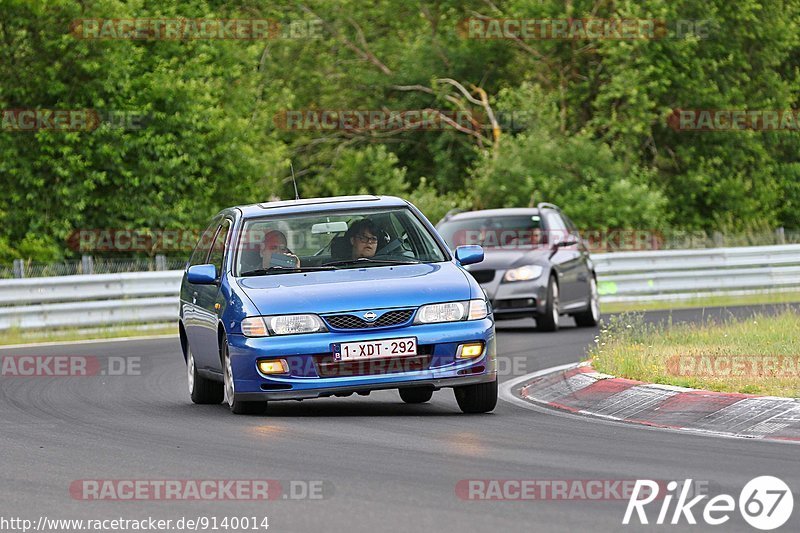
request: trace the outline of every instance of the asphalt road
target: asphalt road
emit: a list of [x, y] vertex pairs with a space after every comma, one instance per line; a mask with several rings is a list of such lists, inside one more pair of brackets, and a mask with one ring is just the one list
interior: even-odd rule
[[[462, 416], [450, 390], [440, 391], [427, 406], [404, 405], [394, 390], [368, 396], [271, 403], [269, 415], [261, 417], [234, 416], [223, 406], [194, 406], [187, 397], [184, 366], [177, 339], [157, 339], [0, 350], [0, 356], [21, 355], [96, 356], [104, 369], [109, 357], [140, 362], [140, 375], [69, 377], [2, 377], [0, 385], [0, 518], [126, 518], [269, 517], [270, 531], [303, 532], [450, 531], [454, 532], [585, 531], [650, 530], [656, 526], [621, 526], [627, 501], [469, 501], [455, 494], [458, 481], [472, 479], [623, 480], [642, 478], [661, 480], [706, 480], [713, 495], [724, 493], [737, 497], [747, 481], [759, 475], [778, 475], [794, 489], [796, 507], [800, 506], [800, 448], [792, 444], [716, 438], [653, 430], [534, 411], [501, 401], [493, 414]], [[324, 499], [257, 502], [227, 501], [87, 501], [73, 498], [68, 490], [73, 481], [84, 479], [263, 479], [324, 481]], [[598, 331], [573, 328], [570, 319], [563, 319], [564, 329], [552, 334], [532, 332], [533, 320], [499, 323], [498, 350], [504, 359], [501, 380], [580, 359]], [[755, 531], [735, 512], [730, 522], [715, 529], [722, 531]], [[674, 311], [675, 320], [698, 320], [704, 314], [724, 315], [731, 311]], [[797, 508], [783, 531], [799, 531], [800, 512]], [[667, 313], [650, 313], [648, 319], [663, 319]], [[659, 508], [653, 507], [648, 516], [654, 521]], [[699, 525], [693, 531], [712, 529]]]

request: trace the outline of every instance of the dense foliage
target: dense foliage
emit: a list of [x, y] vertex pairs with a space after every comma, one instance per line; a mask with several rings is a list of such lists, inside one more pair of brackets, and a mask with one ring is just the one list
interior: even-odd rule
[[[671, 128], [667, 120], [674, 109], [787, 110], [797, 107], [800, 55], [797, 0], [681, 0], [317, 0], [276, 2], [191, 0], [0, 0], [0, 109], [88, 109], [146, 114], [138, 130], [103, 124], [93, 131], [0, 132], [0, 262], [20, 257], [49, 261], [70, 253], [65, 240], [77, 228], [198, 228], [220, 207], [293, 195], [288, 163], [293, 162], [302, 196], [368, 193], [403, 195], [415, 202], [435, 221], [451, 208], [517, 206], [548, 200], [562, 205], [581, 228], [744, 229], [754, 227], [800, 227], [800, 134], [796, 131], [685, 132]], [[92, 18], [272, 18], [286, 27], [307, 31], [263, 40], [82, 40], [69, 32], [72, 20]], [[486, 40], [466, 38], [463, 21], [471, 17], [552, 19], [593, 17], [662, 20], [671, 31], [659, 39]], [[353, 128], [290, 130], [279, 119], [287, 110], [422, 110], [474, 113], [471, 124], [430, 129]], [[676, 35], [678, 21], [701, 21], [706, 33]]]

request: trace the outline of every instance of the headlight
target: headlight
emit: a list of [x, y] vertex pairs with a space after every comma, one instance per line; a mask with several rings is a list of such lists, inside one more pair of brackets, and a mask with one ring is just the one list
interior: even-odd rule
[[541, 276], [543, 272], [543, 267], [538, 265], [527, 265], [509, 270], [504, 275], [503, 280], [508, 282], [532, 280]]
[[260, 337], [269, 335], [266, 325], [262, 317], [249, 317], [242, 320], [241, 327], [242, 333], [248, 337]]
[[323, 322], [318, 316], [311, 314], [301, 314], [297, 315], [288, 315], [268, 317], [266, 319], [271, 334], [278, 335], [283, 335], [322, 332], [327, 330]]
[[414, 322], [416, 324], [424, 324], [450, 322], [465, 320], [477, 320], [485, 318], [488, 314], [488, 310], [486, 301], [482, 299], [474, 299], [474, 300], [425, 305], [420, 308]]
[[480, 299], [476, 299], [469, 302], [469, 312], [466, 320], [479, 320], [485, 318], [488, 314], [488, 310], [487, 301]]
[[284, 335], [308, 333], [323, 332], [327, 330], [323, 322], [317, 315], [309, 314], [299, 314], [297, 315], [286, 315], [266, 317], [249, 317], [244, 319], [241, 324], [242, 333], [248, 337], [259, 337], [271, 335]]

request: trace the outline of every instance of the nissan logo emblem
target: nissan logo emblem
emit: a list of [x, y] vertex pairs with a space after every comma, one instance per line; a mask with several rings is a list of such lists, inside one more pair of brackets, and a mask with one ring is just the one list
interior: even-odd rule
[[368, 321], [372, 321], [376, 319], [377, 317], [376, 313], [370, 311], [370, 312], [365, 313], [363, 316], [364, 319]]

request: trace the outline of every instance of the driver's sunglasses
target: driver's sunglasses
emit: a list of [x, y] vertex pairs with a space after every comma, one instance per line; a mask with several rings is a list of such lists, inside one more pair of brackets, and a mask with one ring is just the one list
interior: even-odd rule
[[360, 241], [361, 242], [365, 244], [377, 244], [378, 240], [378, 238], [373, 236], [372, 237], [368, 237], [368, 236], [362, 234], [357, 237]]

